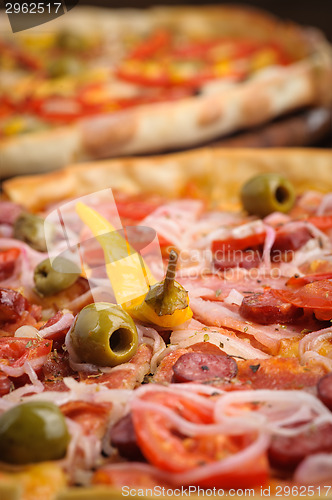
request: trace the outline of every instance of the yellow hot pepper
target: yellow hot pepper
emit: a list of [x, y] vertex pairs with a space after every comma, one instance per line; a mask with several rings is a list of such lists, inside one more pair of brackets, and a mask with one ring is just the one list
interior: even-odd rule
[[188, 294], [180, 284], [174, 281], [177, 255], [174, 251], [171, 255], [165, 280], [158, 283], [141, 257], [104, 217], [94, 210], [81, 202], [76, 204], [76, 211], [81, 219], [91, 230], [93, 234], [99, 242], [104, 252], [107, 274], [110, 280], [117, 302], [135, 319], [167, 328], [171, 328], [183, 323], [192, 317], [192, 312], [189, 306]]

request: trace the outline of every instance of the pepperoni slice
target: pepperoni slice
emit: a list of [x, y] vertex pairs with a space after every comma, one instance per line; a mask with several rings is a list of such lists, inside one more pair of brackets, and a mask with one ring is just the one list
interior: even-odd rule
[[332, 452], [332, 423], [327, 423], [317, 426], [313, 426], [307, 431], [291, 436], [277, 436], [273, 437], [268, 452], [269, 459], [272, 466], [278, 469], [287, 470], [287, 471], [292, 470], [307, 456], [315, 453]]
[[268, 290], [263, 293], [257, 293], [244, 297], [239, 310], [240, 315], [247, 320], [261, 324], [290, 323], [299, 318], [303, 313], [302, 309], [290, 303], [276, 297], [271, 290]]
[[196, 352], [189, 352], [182, 355], [173, 366], [173, 377], [172, 381], [180, 383], [196, 381], [197, 382], [202, 382], [217, 379], [231, 379], [237, 375], [237, 364], [235, 360], [228, 356], [208, 353]]
[[143, 456], [138, 445], [137, 441], [134, 427], [131, 414], [129, 413], [120, 419], [111, 429], [110, 438], [112, 446], [116, 448], [121, 456], [129, 460], [134, 461], [140, 461], [145, 460]]
[[321, 401], [332, 411], [332, 373], [330, 373], [320, 379], [317, 385], [318, 396]]

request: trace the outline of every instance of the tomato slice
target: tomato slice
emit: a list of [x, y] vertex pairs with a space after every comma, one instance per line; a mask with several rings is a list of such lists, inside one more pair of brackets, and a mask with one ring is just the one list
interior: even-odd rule
[[171, 35], [167, 30], [161, 29], [152, 34], [151, 36], [139, 44], [131, 53], [130, 58], [139, 59], [145, 59], [155, 55], [162, 49], [169, 47], [171, 43]]
[[12, 103], [7, 98], [3, 97], [0, 100], [0, 118], [4, 118], [10, 116], [12, 113], [14, 109], [14, 107]]
[[316, 227], [322, 231], [326, 231], [332, 228], [332, 215], [325, 215], [321, 216], [312, 216], [305, 220], [312, 224]]
[[297, 289], [303, 287], [303, 286], [313, 282], [318, 281], [329, 279], [332, 279], [332, 270], [331, 272], [312, 274], [300, 277], [293, 276], [286, 282], [286, 286]]
[[332, 279], [326, 279], [318, 281], [314, 281], [305, 285], [296, 291], [282, 290], [272, 290], [273, 294], [277, 297], [298, 307], [314, 312], [317, 319], [327, 321], [332, 319]]
[[39, 360], [37, 359], [40, 358], [40, 360], [34, 367], [35, 370], [40, 368], [43, 364], [44, 357], [50, 353], [52, 348], [52, 341], [47, 339], [37, 340], [39, 339], [19, 338], [12, 338], [4, 337], [0, 339], [0, 363], [4, 363], [13, 367], [22, 367], [25, 361]]
[[1, 52], [7, 54], [15, 61], [21, 66], [28, 69], [36, 71], [42, 68], [41, 62], [26, 51], [17, 46], [12, 45], [4, 41], [0, 41], [0, 48]]
[[221, 240], [216, 240], [212, 242], [212, 252], [215, 253], [218, 251], [226, 252], [227, 251], [244, 250], [250, 248], [254, 248], [264, 244], [266, 233], [262, 232], [263, 233], [252, 234], [242, 238], [229, 238]]
[[119, 199], [116, 196], [116, 206], [120, 217], [134, 221], [140, 221], [156, 210], [162, 203], [161, 199], [142, 200], [137, 198]]
[[12, 248], [0, 251], [0, 281], [8, 279], [13, 273], [15, 266], [16, 262], [20, 255], [20, 249], [16, 248]]
[[[132, 413], [133, 421], [138, 443], [144, 455], [151, 464], [165, 471], [177, 473], [191, 470], [204, 465], [215, 462], [232, 455], [247, 446], [254, 436], [227, 436], [220, 434], [205, 436], [196, 435], [191, 437], [181, 435], [177, 429], [161, 414], [150, 409], [146, 409], [135, 406]], [[210, 408], [199, 405], [183, 395], [155, 391], [147, 394], [141, 399], [171, 409], [190, 422], [202, 424], [207, 423], [212, 423], [212, 418]], [[258, 484], [265, 480], [267, 472], [266, 460], [263, 456], [256, 464], [250, 464], [243, 470], [207, 478], [199, 482], [200, 485], [207, 487], [217, 486], [222, 487], [231, 487], [237, 484]]]

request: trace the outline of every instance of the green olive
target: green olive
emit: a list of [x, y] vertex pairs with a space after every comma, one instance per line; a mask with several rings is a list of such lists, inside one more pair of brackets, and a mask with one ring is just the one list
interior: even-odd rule
[[23, 213], [15, 220], [14, 227], [14, 238], [23, 241], [36, 250], [42, 252], [46, 252], [47, 250], [46, 242], [45, 237], [45, 229], [48, 230], [50, 229], [45, 223], [44, 219], [34, 214]]
[[100, 366], [115, 366], [129, 361], [137, 351], [138, 343], [138, 336], [135, 324], [129, 314], [124, 311], [121, 306], [108, 303], [101, 302], [88, 305], [83, 308], [77, 316], [73, 327], [70, 334], [71, 342], [74, 350], [79, 359], [83, 362], [91, 363]]
[[293, 207], [295, 200], [295, 193], [292, 184], [285, 178], [279, 174], [271, 173], [266, 173], [251, 178], [243, 187], [241, 193], [241, 198], [243, 206], [249, 213], [257, 216], [264, 217], [273, 212], [278, 211], [286, 214]]
[[56, 405], [50, 402], [38, 401], [21, 404], [12, 408], [1, 415], [0, 420], [0, 460], [9, 464], [20, 465], [45, 461], [62, 459], [65, 455], [69, 441], [69, 435], [65, 419], [63, 415]]
[[57, 36], [56, 43], [59, 48], [71, 51], [79, 51], [84, 50], [88, 47], [87, 38], [82, 35], [78, 33], [74, 33], [73, 31], [68, 31], [64, 30], [59, 32]]
[[41, 296], [49, 296], [60, 292], [68, 288], [75, 283], [80, 275], [80, 269], [71, 261], [61, 257], [56, 257], [51, 264], [50, 259], [46, 259], [37, 265], [34, 272], [34, 279], [36, 290]]
[[48, 66], [48, 75], [52, 78], [59, 78], [68, 75], [76, 75], [82, 71], [83, 67], [82, 63], [75, 58], [71, 57], [61, 57], [57, 59], [50, 62]]

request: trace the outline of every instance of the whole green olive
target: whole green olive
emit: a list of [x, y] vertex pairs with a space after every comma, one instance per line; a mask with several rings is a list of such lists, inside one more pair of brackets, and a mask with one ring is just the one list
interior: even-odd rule
[[267, 173], [265, 174], [257, 175], [244, 184], [241, 191], [241, 198], [243, 206], [249, 213], [257, 216], [264, 217], [273, 212], [277, 211], [287, 213], [293, 207], [295, 200], [295, 194], [293, 186], [286, 178], [281, 175], [273, 173]]
[[22, 241], [26, 243], [34, 249], [41, 252], [46, 252], [47, 250], [46, 242], [45, 237], [45, 230], [51, 230], [50, 227], [45, 225], [44, 219], [36, 215], [27, 213], [23, 213], [14, 221], [14, 238]]
[[61, 57], [50, 62], [47, 68], [48, 74], [51, 78], [59, 78], [68, 75], [76, 75], [82, 71], [83, 67], [82, 63], [73, 57]]
[[75, 283], [80, 275], [80, 269], [71, 261], [61, 257], [56, 257], [52, 264], [49, 258], [39, 263], [36, 267], [34, 273], [34, 279], [36, 290], [41, 296], [49, 296], [60, 292], [68, 288]]
[[135, 324], [129, 314], [124, 311], [121, 306], [108, 303], [101, 302], [88, 305], [83, 308], [77, 316], [73, 327], [70, 334], [71, 343], [76, 354], [81, 361], [94, 364], [100, 366], [115, 366], [130, 360], [137, 351], [138, 343], [138, 336]]
[[76, 33], [72, 31], [63, 30], [58, 33], [56, 40], [56, 43], [59, 48], [63, 49], [76, 52], [77, 51], [85, 50], [88, 46], [87, 39], [82, 34]]
[[64, 416], [54, 403], [42, 401], [35, 401], [21, 404], [14, 407], [2, 414], [0, 418], [0, 460], [10, 464], [21, 465], [45, 461], [62, 459], [65, 455], [70, 438]]

